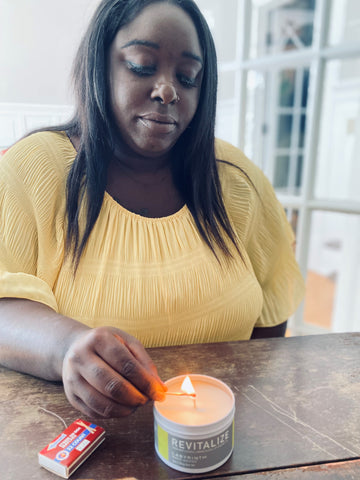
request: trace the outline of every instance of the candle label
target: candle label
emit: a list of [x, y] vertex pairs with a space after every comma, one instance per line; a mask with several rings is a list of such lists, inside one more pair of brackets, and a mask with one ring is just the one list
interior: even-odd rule
[[234, 423], [217, 435], [199, 439], [189, 439], [171, 434], [167, 432], [155, 422], [155, 444], [158, 452], [168, 464], [189, 469], [205, 469], [223, 463], [224, 459], [228, 458], [233, 450], [234, 436]]

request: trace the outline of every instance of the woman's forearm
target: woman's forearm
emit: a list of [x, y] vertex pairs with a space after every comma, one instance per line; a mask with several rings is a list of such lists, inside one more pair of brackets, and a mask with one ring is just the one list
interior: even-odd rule
[[157, 374], [156, 368], [143, 346], [136, 338], [114, 327], [100, 327], [92, 329], [81, 323], [58, 314], [44, 304], [22, 299], [0, 299], [0, 363], [12, 369], [37, 376], [49, 380], [62, 380], [66, 396], [73, 406], [89, 416], [98, 415], [107, 417], [128, 415], [139, 406], [150, 400], [161, 400], [165, 398], [164, 392], [166, 388]]
[[62, 368], [64, 356], [71, 342], [73, 342], [77, 335], [90, 328], [72, 319], [58, 314], [45, 305], [31, 300], [8, 298], [10, 299], [0, 299], [0, 363], [8, 368], [37, 376], [49, 380], [62, 380]]

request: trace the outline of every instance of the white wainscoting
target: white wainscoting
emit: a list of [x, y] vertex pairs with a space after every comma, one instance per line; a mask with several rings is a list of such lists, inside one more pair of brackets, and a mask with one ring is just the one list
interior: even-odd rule
[[64, 105], [51, 105], [0, 103], [0, 150], [5, 149], [26, 133], [32, 130], [43, 126], [47, 126], [59, 124], [69, 119], [72, 113], [72, 106]]

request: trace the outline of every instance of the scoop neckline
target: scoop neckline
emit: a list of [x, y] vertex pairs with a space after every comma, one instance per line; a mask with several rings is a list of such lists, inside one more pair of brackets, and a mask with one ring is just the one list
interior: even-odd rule
[[131, 211], [126, 208], [121, 204], [115, 200], [107, 190], [105, 190], [104, 195], [104, 199], [112, 206], [116, 207], [125, 215], [130, 218], [143, 221], [152, 223], [153, 222], [170, 221], [175, 219], [188, 213], [188, 209], [186, 203], [177, 211], [170, 215], [159, 217], [146, 217]]

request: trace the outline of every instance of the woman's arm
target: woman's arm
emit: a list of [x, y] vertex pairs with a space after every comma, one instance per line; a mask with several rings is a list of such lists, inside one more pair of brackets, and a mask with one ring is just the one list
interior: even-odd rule
[[252, 332], [251, 339], [262, 338], [280, 337], [284, 337], [286, 332], [287, 322], [286, 320], [285, 322], [276, 326], [272, 327], [255, 327]]
[[164, 386], [157, 374], [155, 366], [141, 344], [133, 337], [113, 327], [104, 327], [92, 329], [70, 318], [58, 314], [45, 305], [25, 299], [0, 299], [0, 363], [9, 368], [50, 380], [62, 380], [67, 398], [73, 406], [89, 416], [98, 415], [107, 417], [128, 415], [139, 405], [146, 403], [149, 399], [160, 400], [164, 397]]

